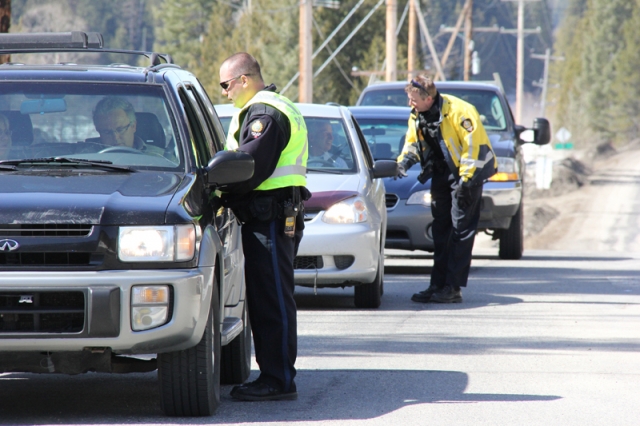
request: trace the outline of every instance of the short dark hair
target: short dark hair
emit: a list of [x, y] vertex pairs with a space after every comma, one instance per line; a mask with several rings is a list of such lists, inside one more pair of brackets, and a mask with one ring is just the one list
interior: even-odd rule
[[223, 64], [228, 63], [231, 70], [234, 75], [248, 75], [255, 76], [262, 81], [261, 69], [257, 60], [251, 55], [245, 52], [239, 52], [232, 55], [223, 61]]
[[132, 104], [124, 98], [115, 96], [106, 96], [97, 103], [95, 108], [93, 112], [93, 117], [94, 123], [97, 116], [104, 115], [114, 110], [122, 109], [127, 115], [131, 123], [136, 123], [136, 117], [134, 108]]

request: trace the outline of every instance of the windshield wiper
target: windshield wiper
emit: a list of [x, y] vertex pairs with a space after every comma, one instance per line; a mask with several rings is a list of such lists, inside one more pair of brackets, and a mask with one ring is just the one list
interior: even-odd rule
[[74, 158], [60, 157], [46, 157], [42, 158], [34, 158], [28, 159], [8, 160], [0, 161], [0, 167], [5, 166], [13, 166], [30, 163], [30, 164], [45, 163], [63, 163], [71, 165], [80, 165], [97, 167], [101, 167], [112, 170], [131, 172], [135, 172], [135, 170], [130, 168], [131, 167], [114, 165], [111, 161], [101, 160], [90, 160]]
[[333, 170], [321, 168], [311, 168], [307, 167], [307, 171], [311, 171], [315, 172], [333, 174], [342, 174], [342, 171], [337, 170]]

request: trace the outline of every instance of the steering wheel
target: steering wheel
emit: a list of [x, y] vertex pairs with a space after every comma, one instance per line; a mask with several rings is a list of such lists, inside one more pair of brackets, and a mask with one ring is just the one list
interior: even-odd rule
[[142, 154], [142, 152], [134, 148], [126, 146], [112, 146], [97, 152], [100, 154], [107, 153], [118, 153], [116, 152], [125, 153], [129, 153]]
[[307, 165], [307, 167], [314, 167], [312, 166], [321, 167], [334, 167], [334, 163], [330, 161], [326, 160], [320, 160], [314, 159], [316, 160], [308, 160]]

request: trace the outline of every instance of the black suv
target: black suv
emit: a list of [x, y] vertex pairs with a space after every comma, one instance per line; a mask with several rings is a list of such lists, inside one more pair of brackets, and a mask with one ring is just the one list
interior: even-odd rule
[[[523, 180], [525, 173], [522, 146], [525, 142], [525, 127], [515, 124], [508, 102], [499, 85], [483, 83], [449, 81], [435, 83], [440, 93], [456, 96], [475, 106], [479, 113], [498, 160], [498, 172], [484, 184], [479, 230], [483, 230], [499, 241], [499, 256], [503, 259], [520, 259], [523, 253]], [[430, 180], [423, 184], [417, 181], [420, 166], [415, 166], [408, 171], [409, 179], [385, 179], [385, 185], [388, 216], [385, 248], [433, 251]], [[365, 88], [352, 111], [369, 143], [375, 159], [396, 158], [402, 149], [410, 110], [407, 95], [404, 90], [406, 82], [377, 83]], [[547, 144], [550, 139], [550, 127], [547, 119], [535, 118], [529, 141], [539, 145]]]
[[[170, 416], [212, 415], [220, 402], [220, 383], [241, 383], [250, 374], [251, 330], [246, 313], [242, 247], [237, 221], [215, 194], [227, 184], [244, 181], [253, 175], [253, 159], [245, 154], [223, 151], [225, 136], [211, 102], [195, 76], [172, 63], [170, 55], [104, 49], [100, 33], [74, 32], [0, 35], [0, 53], [27, 59], [0, 65], [0, 372], [23, 372], [77, 374], [89, 371], [119, 373], [158, 370], [162, 410]], [[98, 54], [113, 53], [148, 58], [148, 66], [54, 63], [32, 65], [29, 59], [54, 52], [70, 52], [89, 61]], [[120, 122], [105, 118], [112, 112]]]

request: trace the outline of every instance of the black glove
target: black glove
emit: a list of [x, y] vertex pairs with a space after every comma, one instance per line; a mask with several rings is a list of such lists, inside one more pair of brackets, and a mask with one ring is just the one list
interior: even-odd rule
[[457, 203], [459, 208], [463, 210], [467, 208], [472, 204], [472, 200], [471, 187], [462, 185], [458, 185], [457, 196]]
[[406, 172], [405, 167], [403, 163], [399, 163], [397, 167], [397, 174], [398, 175], [394, 176], [394, 180], [403, 178], [408, 176]]

